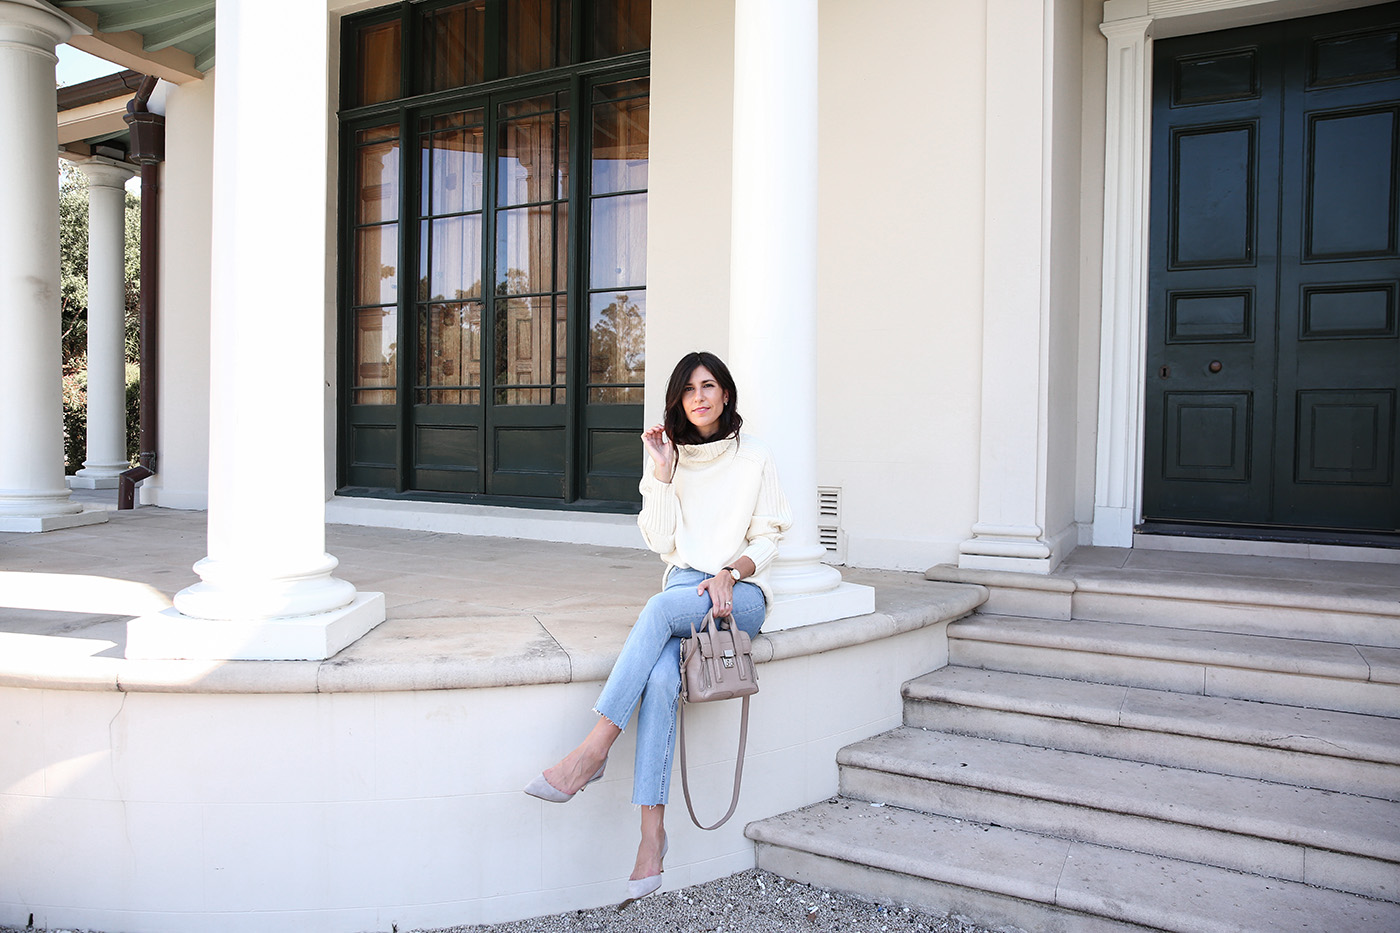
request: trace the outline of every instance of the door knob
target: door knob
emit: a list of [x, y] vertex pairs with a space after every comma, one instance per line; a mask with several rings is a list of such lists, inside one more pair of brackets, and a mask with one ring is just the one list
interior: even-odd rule
[[1209, 363], [1208, 368], [1211, 373], [1218, 373], [1222, 371], [1223, 367], [1222, 362], [1215, 360]]

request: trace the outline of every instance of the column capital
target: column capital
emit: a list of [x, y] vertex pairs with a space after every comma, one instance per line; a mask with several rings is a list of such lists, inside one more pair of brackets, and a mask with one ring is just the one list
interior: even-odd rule
[[37, 52], [46, 53], [56, 60], [55, 47], [65, 42], [77, 33], [90, 33], [89, 29], [74, 18], [53, 7], [30, 0], [0, 0], [0, 44], [25, 46]]
[[98, 157], [75, 163], [75, 165], [86, 177], [90, 186], [122, 188], [128, 180], [136, 175], [138, 170], [135, 166], [131, 166]]
[[1101, 33], [1111, 41], [1122, 43], [1130, 43], [1144, 40], [1151, 37], [1155, 18], [1151, 16], [1142, 16], [1112, 21], [1104, 21], [1099, 28]]

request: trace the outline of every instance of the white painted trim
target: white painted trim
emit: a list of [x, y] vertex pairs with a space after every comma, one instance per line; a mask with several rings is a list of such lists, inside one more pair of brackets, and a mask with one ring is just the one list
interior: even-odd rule
[[1093, 545], [1133, 547], [1133, 528], [1141, 518], [1143, 465], [1143, 388], [1146, 376], [1145, 351], [1150, 167], [1152, 39], [1231, 28], [1373, 5], [1381, 0], [1106, 0], [1101, 31], [1108, 38], [1103, 239], [1103, 273]]
[[326, 502], [326, 522], [335, 524], [515, 538], [566, 543], [639, 549], [644, 546], [634, 515], [523, 508], [454, 503], [346, 497], [335, 497]]
[[1152, 18], [1140, 17], [1101, 26], [1109, 44], [1107, 69], [1102, 300], [1095, 499], [1093, 545], [1129, 547], [1141, 504], [1142, 438], [1147, 270]]

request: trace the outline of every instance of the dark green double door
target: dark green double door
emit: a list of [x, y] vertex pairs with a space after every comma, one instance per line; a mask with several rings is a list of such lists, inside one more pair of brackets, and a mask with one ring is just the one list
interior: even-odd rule
[[1400, 532], [1400, 434], [1397, 430], [1400, 351], [1396, 306], [1400, 297], [1400, 3], [1159, 42], [1155, 46], [1144, 464], [1144, 518], [1150, 522], [1394, 533]]

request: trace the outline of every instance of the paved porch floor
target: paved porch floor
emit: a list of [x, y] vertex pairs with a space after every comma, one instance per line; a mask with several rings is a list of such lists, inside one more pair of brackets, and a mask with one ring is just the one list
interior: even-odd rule
[[[327, 525], [327, 549], [341, 562], [337, 574], [364, 591], [384, 592], [388, 619], [328, 662], [137, 662], [124, 660], [126, 620], [166, 608], [176, 592], [198, 580], [191, 566], [206, 555], [206, 513], [146, 507], [112, 514], [108, 523], [37, 534], [0, 533], [0, 683], [96, 688], [250, 692], [423, 689], [603, 680], [641, 604], [658, 588], [663, 565], [647, 550], [339, 525]], [[1400, 605], [1400, 552], [1376, 551], [1376, 561], [1081, 547], [1046, 581], [1127, 579], [1259, 593], [1289, 592], [1319, 600]], [[877, 588], [875, 615], [766, 635], [756, 650], [761, 661], [851, 645], [967, 613], [981, 601], [979, 583], [1002, 575], [950, 572], [934, 583], [916, 574], [843, 569], [845, 579]], [[74, 497], [96, 504], [115, 500], [115, 491], [78, 491]]]
[[[646, 550], [328, 524], [326, 549], [341, 562], [336, 574], [364, 591], [385, 593], [387, 621], [326, 662], [184, 662], [124, 660], [126, 620], [169, 607], [175, 592], [199, 580], [191, 566], [206, 555], [206, 513], [146, 507], [112, 514], [107, 523], [35, 534], [0, 533], [0, 684], [73, 688], [242, 692], [401, 690], [503, 686], [605, 679], [640, 606], [660, 587], [663, 564]], [[845, 579], [877, 587], [876, 614], [766, 635], [754, 649], [760, 661], [844, 647], [964, 615], [981, 601], [980, 588], [927, 582], [919, 574], [844, 570]], [[85, 491], [74, 496], [99, 503], [115, 493]]]

